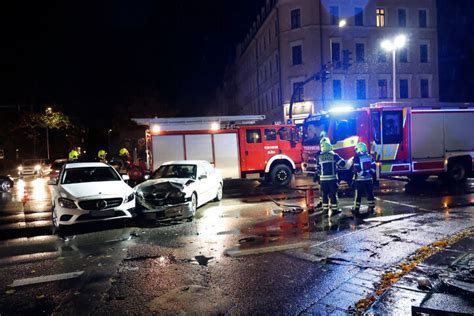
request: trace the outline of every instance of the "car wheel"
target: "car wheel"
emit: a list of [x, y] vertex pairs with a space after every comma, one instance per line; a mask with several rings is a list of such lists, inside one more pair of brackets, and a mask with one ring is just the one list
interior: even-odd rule
[[59, 223], [59, 219], [58, 219], [56, 210], [55, 209], [53, 205], [52, 210], [52, 218], [53, 234], [59, 231], [60, 227]]
[[223, 187], [222, 183], [220, 183], [218, 188], [216, 196], [214, 200], [215, 201], [221, 201], [223, 196]]
[[197, 209], [197, 197], [196, 193], [193, 193], [191, 197], [191, 214], [188, 218], [191, 222], [194, 217], [196, 213]]
[[287, 165], [283, 164], [279, 164], [272, 169], [271, 174], [271, 180], [274, 185], [281, 186], [286, 186], [291, 182], [292, 178], [292, 170]]
[[465, 165], [463, 163], [459, 162], [455, 162], [455, 163], [449, 165], [448, 168], [448, 178], [450, 182], [454, 183], [458, 183], [462, 182], [466, 179], [467, 173], [467, 169]]
[[0, 186], [1, 191], [7, 192], [8, 191], [11, 189], [11, 185], [10, 181], [5, 179], [1, 181]]

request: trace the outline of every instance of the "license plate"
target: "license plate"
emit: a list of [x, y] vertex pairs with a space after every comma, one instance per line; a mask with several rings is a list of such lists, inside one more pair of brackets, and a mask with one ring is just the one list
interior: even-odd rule
[[95, 211], [91, 211], [90, 214], [93, 217], [109, 217], [114, 216], [115, 212], [114, 210], [97, 210]]
[[180, 207], [176, 208], [174, 208], [172, 209], [166, 210], [165, 215], [166, 217], [170, 216], [174, 216], [182, 214], [181, 213], [182, 208]]

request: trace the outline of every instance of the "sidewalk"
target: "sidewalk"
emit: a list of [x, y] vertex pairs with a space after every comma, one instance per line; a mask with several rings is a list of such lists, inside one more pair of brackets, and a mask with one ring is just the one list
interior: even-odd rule
[[474, 315], [474, 236], [471, 235], [433, 255], [395, 283], [391, 288], [376, 301], [368, 312], [369, 315], [393, 314], [416, 315], [422, 315], [416, 313], [426, 313], [430, 315], [438, 315], [450, 313], [457, 313], [461, 315]]

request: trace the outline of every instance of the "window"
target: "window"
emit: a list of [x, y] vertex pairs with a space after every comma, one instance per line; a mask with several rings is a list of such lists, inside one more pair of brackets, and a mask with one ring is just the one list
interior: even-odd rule
[[333, 80], [333, 98], [337, 100], [343, 99], [342, 98], [342, 87], [341, 80]]
[[344, 119], [336, 121], [334, 141], [337, 142], [345, 139], [352, 136], [357, 135], [357, 127], [356, 120], [355, 118], [351, 118], [349, 119]]
[[356, 7], [354, 10], [354, 22], [355, 26], [363, 26], [363, 8], [359, 7]]
[[428, 63], [428, 46], [427, 44], [424, 44], [420, 45], [420, 63]]
[[407, 17], [407, 11], [404, 9], [398, 9], [398, 23], [400, 27], [406, 27]]
[[356, 43], [356, 62], [359, 63], [364, 63], [365, 61], [365, 45], [362, 43]]
[[378, 63], [387, 63], [388, 61], [387, 55], [388, 53], [384, 50], [380, 49], [382, 50], [378, 50], [378, 54], [377, 59]]
[[292, 64], [294, 65], [298, 65], [302, 64], [302, 45], [292, 46]]
[[420, 82], [420, 94], [421, 98], [429, 98], [429, 80], [427, 79], [421, 79]]
[[357, 99], [366, 99], [366, 81], [364, 80], [357, 80], [356, 83], [357, 95]]
[[246, 140], [248, 144], [262, 143], [261, 136], [261, 130], [259, 129], [247, 129], [246, 132]]
[[294, 102], [300, 102], [304, 101], [304, 87], [302, 84], [302, 82], [295, 82], [297, 83], [293, 83], [294, 98]]
[[333, 25], [338, 25], [339, 23], [339, 7], [335, 6], [330, 6], [329, 9], [331, 21], [332, 26]]
[[399, 49], [399, 62], [402, 63], [407, 63], [408, 61], [408, 49], [406, 48], [403, 48]]
[[400, 87], [400, 98], [403, 99], [407, 99], [408, 97], [408, 80], [406, 79], [402, 79], [399, 81]]
[[291, 140], [291, 129], [289, 128], [283, 127], [278, 130], [278, 133], [280, 140], [287, 141]]
[[387, 80], [383, 79], [382, 80], [378, 80], [378, 95], [379, 99], [386, 99], [388, 98], [387, 89]]
[[380, 113], [378, 112], [373, 112], [371, 116], [372, 118], [372, 135], [374, 140], [376, 144], [381, 144], [381, 139], [380, 117]]
[[383, 8], [377, 8], [376, 11], [376, 26], [379, 27], [384, 27], [385, 25], [385, 9]]
[[384, 111], [382, 115], [382, 119], [383, 129], [382, 127], [383, 135], [383, 144], [398, 144], [402, 142], [403, 138], [403, 118], [402, 111]]
[[265, 141], [276, 141], [276, 137], [277, 133], [276, 134], [276, 129], [266, 129], [264, 130], [265, 136]]
[[301, 28], [301, 14], [300, 9], [296, 9], [291, 11], [291, 29]]
[[422, 28], [426, 28], [427, 26], [427, 11], [425, 10], [419, 10], [419, 27]]
[[340, 65], [340, 48], [341, 44], [339, 43], [332, 42], [331, 45], [332, 64], [336, 66], [337, 67], [339, 63]]

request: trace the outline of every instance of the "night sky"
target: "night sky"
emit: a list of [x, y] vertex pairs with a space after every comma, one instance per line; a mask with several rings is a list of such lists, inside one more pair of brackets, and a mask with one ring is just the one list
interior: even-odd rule
[[[210, 101], [221, 78], [226, 64], [233, 59], [235, 46], [245, 35], [264, 0], [212, 0], [196, 1], [184, 0], [162, 1], [145, 0], [81, 1], [3, 1], [0, 7], [1, 47], [0, 52], [0, 104], [23, 104], [38, 107], [47, 102], [55, 104], [67, 112], [77, 116], [93, 113], [103, 115], [125, 107], [140, 98], [154, 98], [154, 102], [178, 109], [181, 115], [200, 114], [200, 109]], [[460, 19], [447, 14], [440, 15], [440, 50], [441, 98], [447, 101], [474, 101], [474, 93], [472, 87], [474, 51], [470, 33], [474, 9], [471, 0], [439, 0], [440, 12], [451, 12], [462, 15]]]
[[9, 5], [2, 1], [0, 22], [2, 47], [0, 51], [1, 87], [0, 104], [33, 104], [37, 106], [48, 102], [59, 105], [64, 111], [78, 115], [92, 112], [104, 115], [111, 110], [126, 106], [138, 98], [152, 98], [159, 103], [179, 108], [184, 114], [195, 112], [210, 100], [222, 76], [226, 64], [232, 60], [236, 43], [244, 36], [263, 1], [250, 0], [228, 1], [217, 0], [193, 1], [114, 0], [110, 1], [63, 1], [12, 1]]

